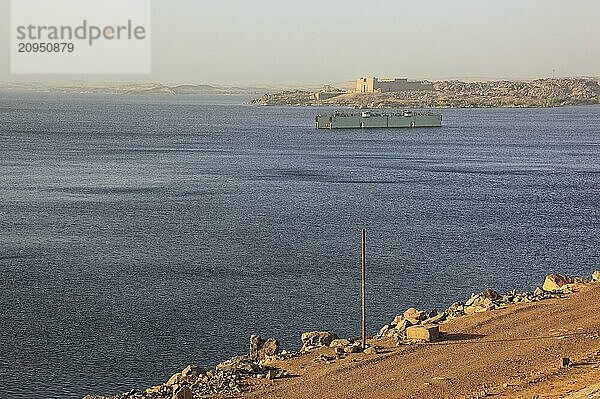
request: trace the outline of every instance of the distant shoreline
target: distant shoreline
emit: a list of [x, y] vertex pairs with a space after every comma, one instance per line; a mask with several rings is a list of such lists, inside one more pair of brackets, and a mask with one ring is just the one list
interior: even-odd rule
[[457, 80], [432, 82], [433, 90], [377, 93], [357, 93], [325, 85], [321, 90], [313, 89], [284, 89], [266, 86], [261, 87], [229, 86], [194, 84], [167, 85], [158, 83], [130, 84], [98, 84], [78, 83], [51, 85], [39, 83], [12, 83], [0, 85], [0, 92], [92, 95], [93, 94], [116, 95], [191, 96], [246, 96], [241, 105], [293, 107], [324, 107], [366, 109], [451, 109], [474, 108], [550, 108], [570, 106], [587, 106], [600, 104], [600, 78], [558, 78], [554, 79], [539, 79], [531, 81], [506, 81], [466, 82]]
[[40, 93], [77, 94], [105, 94], [138, 95], [142, 94], [161, 95], [248, 95], [255, 96], [261, 94], [275, 92], [280, 89], [265, 87], [256, 87], [224, 86], [197, 84], [169, 85], [157, 83], [133, 84], [88, 84], [84, 83], [78, 84], [63, 84], [55, 85], [36, 83], [14, 83], [8, 84], [0, 85], [0, 91], [6, 91]]
[[457, 80], [432, 81], [433, 91], [413, 91], [378, 93], [356, 93], [349, 90], [347, 84], [337, 87], [327, 85], [319, 89], [315, 87], [296, 88], [268, 85], [248, 86], [202, 84], [122, 83], [91, 83], [79, 82], [55, 84], [49, 84], [37, 82], [27, 83], [10, 83], [0, 84], [0, 91], [44, 93], [79, 94], [167, 95], [172, 96], [199, 95], [245, 95], [254, 97], [248, 104], [256, 106], [291, 106], [295, 107], [316, 106], [341, 107], [363, 109], [391, 108], [395, 109], [410, 108], [430, 108], [437, 109], [460, 108], [543, 108], [600, 104], [600, 78], [588, 77], [571, 77], [567, 78], [538, 79], [529, 81], [515, 80], [497, 80], [468, 82]]
[[332, 106], [365, 109], [390, 108], [540, 108], [600, 104], [600, 80], [590, 78], [562, 78], [560, 79], [540, 79], [529, 82], [507, 81], [474, 82], [450, 81], [433, 82], [433, 90], [390, 92], [358, 93], [327, 87], [320, 91], [297, 90], [266, 94], [252, 101], [251, 105], [262, 106]]

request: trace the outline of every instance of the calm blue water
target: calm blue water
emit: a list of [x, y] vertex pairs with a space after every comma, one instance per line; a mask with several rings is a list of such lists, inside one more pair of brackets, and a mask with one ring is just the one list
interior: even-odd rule
[[286, 348], [298, 349], [300, 332], [320, 328], [346, 335], [359, 335], [360, 277], [360, 227], [368, 228], [368, 326], [371, 333], [408, 306], [441, 307], [489, 286], [502, 290], [534, 288], [549, 271], [585, 276], [600, 265], [600, 107], [549, 109], [503, 109], [443, 110], [445, 127], [437, 129], [343, 131], [315, 131], [312, 126], [316, 108], [256, 108], [240, 105], [246, 99], [235, 97], [145, 97], [0, 93], [0, 392], [8, 398], [77, 398], [88, 393], [108, 394], [159, 384], [191, 361], [205, 366], [246, 351], [249, 334], [256, 333], [280, 338]]

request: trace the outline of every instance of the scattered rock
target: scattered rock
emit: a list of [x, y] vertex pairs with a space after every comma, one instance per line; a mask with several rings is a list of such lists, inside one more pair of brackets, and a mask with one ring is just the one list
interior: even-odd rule
[[377, 336], [379, 338], [390, 337], [394, 338], [396, 342], [403, 342], [406, 338], [406, 330], [413, 325], [424, 324], [437, 324], [443, 322], [448, 318], [449, 314], [447, 311], [440, 313], [436, 310], [424, 311], [418, 310], [414, 308], [410, 308], [405, 311], [403, 315], [396, 316], [392, 322], [382, 327]]
[[399, 324], [394, 323], [394, 322], [383, 327], [380, 331], [377, 337], [379, 338], [388, 337], [392, 337], [396, 339], [396, 340], [404, 338], [405, 331], [408, 327], [412, 326], [412, 323], [401, 316], [402, 318], [400, 321], [397, 316], [395, 319]]
[[424, 311], [421, 311], [411, 307], [405, 311], [403, 315], [406, 320], [407, 320], [414, 325], [414, 324], [418, 324], [423, 320], [427, 319], [428, 318]]
[[175, 373], [166, 383], [167, 386], [172, 386], [179, 383], [183, 378], [182, 373]]
[[383, 337], [386, 336], [389, 331], [395, 327], [395, 325], [393, 324], [386, 324], [380, 329], [377, 336], [379, 337]]
[[157, 385], [159, 386], [154, 386], [149, 388], [145, 390], [145, 393], [149, 395], [157, 393], [159, 393], [162, 391], [163, 387], [162, 385]]
[[319, 347], [329, 346], [333, 340], [338, 339], [337, 335], [331, 332], [317, 331], [311, 332], [306, 332], [302, 334], [301, 339], [303, 345], [301, 351], [305, 351]]
[[196, 365], [191, 364], [193, 365], [188, 365], [181, 373], [182, 377], [195, 376], [202, 374], [207, 370], [203, 370], [201, 369]]
[[[141, 399], [190, 399], [202, 397], [218, 397], [237, 396], [249, 391], [252, 384], [248, 379], [253, 378], [265, 378], [270, 381], [285, 375], [286, 371], [273, 366], [278, 359], [287, 359], [298, 355], [298, 353], [285, 351], [279, 352], [279, 342], [273, 338], [265, 340], [254, 334], [250, 339], [249, 354], [235, 357], [217, 365], [215, 369], [206, 370], [192, 364], [178, 373], [173, 374], [165, 384], [151, 387], [142, 392], [132, 391], [111, 397], [110, 399], [136, 398]], [[553, 274], [546, 277], [542, 288], [537, 288], [532, 292], [517, 293], [515, 289], [502, 296], [493, 290], [487, 289], [478, 294], [472, 294], [467, 303], [456, 302], [440, 314], [437, 310], [423, 311], [411, 307], [380, 330], [378, 337], [394, 337], [397, 344], [409, 344], [419, 341], [431, 342], [441, 338], [438, 324], [450, 319], [468, 314], [502, 308], [514, 303], [532, 302], [559, 297], [570, 290], [576, 284], [589, 283], [589, 280]], [[302, 351], [320, 347], [331, 347], [336, 356], [321, 355], [315, 361], [333, 362], [349, 353], [378, 354], [377, 348], [373, 345], [363, 349], [360, 340], [340, 339], [333, 332], [313, 331], [302, 334]], [[560, 366], [565, 368], [571, 366], [571, 360], [565, 357], [560, 359]], [[600, 271], [595, 271], [592, 275], [592, 281], [600, 281]], [[109, 399], [96, 396], [87, 395], [86, 399]], [[597, 335], [587, 337], [597, 339]]]
[[481, 294], [482, 297], [489, 299], [493, 301], [497, 301], [502, 299], [502, 296], [501, 296], [495, 291], [491, 289], [487, 288]]
[[193, 399], [193, 393], [189, 387], [187, 386], [182, 386], [173, 392], [173, 394], [172, 398], [175, 399]]
[[321, 361], [329, 363], [337, 359], [335, 358], [337, 357], [329, 356], [324, 354], [320, 354], [315, 360], [315, 362], [317, 362]]
[[553, 292], [562, 290], [565, 287], [575, 282], [574, 279], [564, 275], [555, 274], [551, 274], [546, 277], [542, 289], [545, 291]]
[[[434, 310], [427, 312], [418, 310], [414, 308], [410, 308], [402, 315], [396, 316], [392, 322], [382, 327], [376, 337], [380, 338], [393, 337], [399, 345], [407, 343], [406, 329], [416, 324], [427, 325], [438, 324], [450, 319], [481, 312], [485, 312], [498, 309], [502, 309], [511, 304], [535, 302], [551, 298], [557, 297], [566, 292], [566, 287], [562, 286], [561, 290], [552, 292], [537, 287], [534, 292], [523, 292], [519, 293], [515, 290], [508, 292], [502, 296], [497, 292], [491, 289], [487, 289], [477, 294], [472, 294], [470, 298], [465, 302], [455, 302], [443, 312], [439, 313]], [[579, 279], [571, 279], [565, 276], [559, 276], [563, 279], [559, 283], [570, 281], [574, 283], [578, 283]], [[554, 281], [556, 275], [550, 275], [549, 280]], [[596, 276], [600, 278], [600, 270]], [[556, 281], [560, 281], [559, 277]]]
[[495, 302], [493, 301], [498, 301], [502, 299], [496, 292], [496, 299], [492, 299], [494, 291], [490, 290], [487, 290], [478, 294], [472, 294], [470, 298], [465, 303], [465, 313], [470, 314], [488, 310], [491, 308], [495, 308]]
[[346, 339], [334, 339], [329, 345], [329, 347], [334, 348], [342, 347], [342, 348], [350, 345], [351, 344], [350, 340]]
[[[563, 396], [564, 399], [597, 399], [600, 393], [600, 384], [595, 384], [584, 389], [576, 392], [571, 393], [566, 396]], [[540, 399], [542, 398], [537, 398]]]
[[395, 328], [399, 331], [404, 331], [407, 330], [405, 329], [415, 324], [410, 321], [405, 319], [396, 325]]
[[362, 351], [362, 346], [361, 342], [357, 341], [356, 341], [344, 348], [345, 353], [357, 353]]
[[442, 312], [435, 316], [429, 318], [421, 322], [421, 324], [437, 324], [442, 322], [446, 320], [448, 315], [446, 312]]
[[[256, 361], [249, 358], [245, 356], [237, 356], [228, 360], [217, 365], [215, 369], [217, 371], [241, 372], [250, 374], [253, 373], [258, 373], [261, 371], [261, 367]], [[209, 378], [213, 376], [209, 376]]]
[[464, 308], [465, 308], [464, 304], [461, 302], [454, 302], [445, 312], [449, 318], [454, 318], [464, 316], [465, 314]]
[[376, 355], [378, 353], [375, 347], [374, 346], [370, 346], [365, 349], [364, 349], [363, 353], [371, 355]]
[[265, 375], [265, 378], [270, 381], [275, 380], [273, 379], [277, 378], [277, 373], [276, 371], [271, 369], [272, 370], [268, 370]]

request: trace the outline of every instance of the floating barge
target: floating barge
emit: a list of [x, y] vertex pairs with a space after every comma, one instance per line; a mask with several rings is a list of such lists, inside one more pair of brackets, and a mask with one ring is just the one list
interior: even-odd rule
[[442, 123], [442, 115], [430, 113], [419, 113], [407, 110], [396, 113], [382, 113], [367, 111], [359, 113], [352, 113], [336, 112], [330, 115], [318, 115], [315, 119], [315, 124], [317, 129], [359, 128], [403, 128], [426, 127], [441, 127]]

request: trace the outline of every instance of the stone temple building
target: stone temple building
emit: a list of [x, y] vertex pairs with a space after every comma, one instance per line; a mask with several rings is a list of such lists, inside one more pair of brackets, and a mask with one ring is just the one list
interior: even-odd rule
[[410, 81], [405, 78], [401, 78], [381, 79], [374, 77], [362, 77], [356, 80], [356, 93], [381, 93], [407, 91], [433, 91], [434, 88], [432, 83], [420, 81]]

